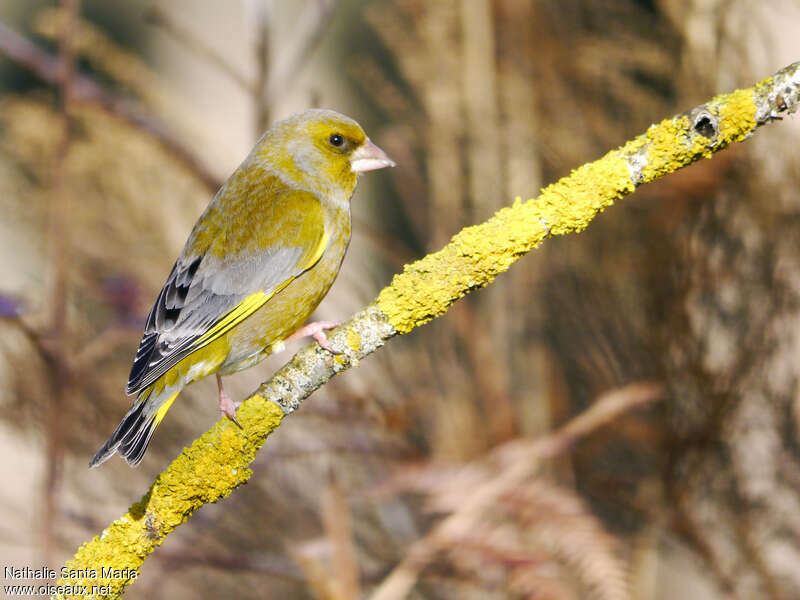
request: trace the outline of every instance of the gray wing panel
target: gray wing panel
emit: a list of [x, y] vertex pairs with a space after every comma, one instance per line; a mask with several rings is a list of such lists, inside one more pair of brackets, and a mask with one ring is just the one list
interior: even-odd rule
[[303, 253], [303, 248], [274, 248], [244, 259], [234, 257], [223, 259], [211, 256], [181, 258], [176, 262], [150, 313], [142, 340], [133, 363], [126, 390], [129, 395], [135, 393], [151, 384], [173, 366], [198, 347], [193, 344], [245, 298], [254, 292], [261, 291], [268, 294], [287, 279], [300, 273], [296, 265]]

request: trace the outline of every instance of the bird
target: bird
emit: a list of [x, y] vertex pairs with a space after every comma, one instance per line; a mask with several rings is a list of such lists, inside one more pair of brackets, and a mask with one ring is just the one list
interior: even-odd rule
[[254, 366], [289, 340], [311, 335], [327, 351], [334, 351], [324, 333], [339, 323], [326, 320], [303, 325], [327, 293], [339, 271], [351, 237], [350, 201], [361, 173], [396, 166], [386, 153], [373, 143], [355, 120], [329, 109], [307, 109], [275, 124], [260, 138], [248, 156], [219, 189], [194, 226], [150, 312], [130, 372], [125, 392], [136, 396], [128, 413], [89, 463], [95, 468], [117, 453], [131, 466], [139, 465], [156, 429], [184, 387], [213, 374], [217, 378], [219, 411], [237, 425], [236, 406], [224, 390], [221, 377]]

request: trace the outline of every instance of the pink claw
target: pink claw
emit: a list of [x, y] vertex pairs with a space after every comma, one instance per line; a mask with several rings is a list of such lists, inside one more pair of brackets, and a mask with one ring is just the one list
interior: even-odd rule
[[322, 348], [334, 354], [340, 354], [340, 352], [334, 349], [325, 335], [325, 331], [333, 329], [339, 326], [342, 323], [338, 321], [320, 321], [310, 323], [299, 329], [289, 336], [285, 341], [288, 341], [310, 336], [314, 338]]
[[217, 373], [216, 377], [218, 385], [219, 395], [219, 407], [221, 414], [225, 416], [236, 424], [241, 430], [243, 428], [236, 418], [236, 406], [230, 398], [225, 392], [223, 388], [221, 376]]

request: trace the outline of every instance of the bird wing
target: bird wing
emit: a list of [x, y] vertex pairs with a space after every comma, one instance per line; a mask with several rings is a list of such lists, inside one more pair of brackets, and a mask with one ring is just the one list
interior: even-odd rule
[[183, 358], [220, 337], [256, 311], [295, 278], [316, 264], [326, 248], [328, 240], [322, 207], [317, 197], [311, 193], [289, 189], [272, 182], [269, 202], [262, 202], [260, 206], [250, 202], [234, 224], [223, 217], [226, 207], [212, 204], [196, 226], [182, 254], [176, 262], [148, 317], [143, 336], [134, 360], [126, 390], [128, 394], [136, 393], [151, 384]]

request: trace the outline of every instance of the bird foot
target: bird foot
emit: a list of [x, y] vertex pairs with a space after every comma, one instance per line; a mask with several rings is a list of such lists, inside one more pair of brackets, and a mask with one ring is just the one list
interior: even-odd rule
[[307, 337], [313, 337], [322, 348], [334, 354], [341, 354], [341, 352], [334, 349], [325, 334], [325, 330], [330, 330], [337, 327], [342, 323], [339, 321], [319, 321], [310, 323], [299, 329], [289, 336], [285, 341]]
[[221, 377], [217, 376], [218, 387], [219, 391], [219, 409], [222, 415], [229, 419], [241, 429], [243, 428], [236, 418], [236, 406], [229, 396], [227, 395], [222, 386]]

